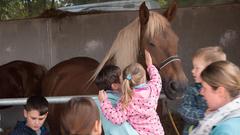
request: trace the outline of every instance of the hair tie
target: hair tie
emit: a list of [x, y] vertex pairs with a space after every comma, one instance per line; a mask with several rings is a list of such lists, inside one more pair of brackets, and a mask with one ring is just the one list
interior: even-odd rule
[[127, 80], [131, 80], [132, 78], [131, 74], [128, 74], [126, 78]]

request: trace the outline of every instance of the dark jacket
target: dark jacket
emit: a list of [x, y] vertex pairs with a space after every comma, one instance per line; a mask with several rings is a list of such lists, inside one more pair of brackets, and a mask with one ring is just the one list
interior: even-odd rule
[[[37, 135], [37, 133], [29, 127], [27, 126], [26, 125], [26, 121], [21, 121], [17, 122], [17, 123], [15, 127], [11, 133], [8, 135]], [[46, 127], [42, 126], [40, 129], [41, 131], [41, 135], [50, 135], [50, 134]]]
[[183, 135], [188, 135], [192, 128], [196, 127], [198, 124], [199, 120], [201, 120], [204, 116], [204, 114], [207, 108], [207, 104], [205, 100], [201, 94], [200, 93], [201, 88], [202, 88], [201, 84], [197, 83], [192, 87], [191, 86], [187, 88], [185, 95], [179, 108], [178, 107], [178, 111], [185, 122], [184, 130], [183, 131]]

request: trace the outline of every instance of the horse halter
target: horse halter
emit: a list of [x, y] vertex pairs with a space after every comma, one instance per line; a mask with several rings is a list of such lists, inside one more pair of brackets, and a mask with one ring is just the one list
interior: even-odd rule
[[167, 58], [163, 61], [162, 61], [158, 67], [159, 71], [160, 70], [166, 66], [170, 63], [176, 61], [181, 61], [180, 57], [177, 55], [173, 55], [175, 56], [171, 56]]

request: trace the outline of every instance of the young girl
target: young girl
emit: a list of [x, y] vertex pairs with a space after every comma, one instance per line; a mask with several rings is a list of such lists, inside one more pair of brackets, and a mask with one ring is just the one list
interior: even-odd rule
[[123, 79], [123, 84], [121, 100], [120, 100], [115, 108], [113, 107], [111, 103], [108, 99], [106, 94], [103, 90], [99, 92], [99, 100], [101, 103], [101, 108], [103, 113], [107, 119], [111, 121], [115, 124], [120, 124], [126, 121], [128, 121], [140, 135], [164, 135], [163, 127], [162, 126], [158, 115], [156, 109], [161, 90], [162, 84], [159, 72], [153, 64], [152, 66], [152, 59], [148, 51], [145, 51], [145, 55], [147, 68], [150, 78], [150, 81], [146, 82], [146, 73], [142, 65], [135, 63], [130, 65], [124, 70]]

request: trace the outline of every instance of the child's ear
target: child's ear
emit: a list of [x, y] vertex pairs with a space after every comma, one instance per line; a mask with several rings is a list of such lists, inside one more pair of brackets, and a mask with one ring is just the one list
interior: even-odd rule
[[228, 97], [228, 93], [224, 87], [221, 86], [217, 88], [217, 91], [220, 96], [224, 98], [227, 98]]
[[96, 120], [93, 128], [93, 131], [92, 131], [94, 135], [100, 135], [102, 131], [101, 122], [100, 120]]
[[117, 90], [119, 86], [117, 83], [112, 83], [111, 86], [112, 90]]
[[45, 114], [47, 118], [48, 115], [48, 112]]
[[27, 110], [24, 109], [23, 114], [24, 112], [24, 117], [27, 118]]

